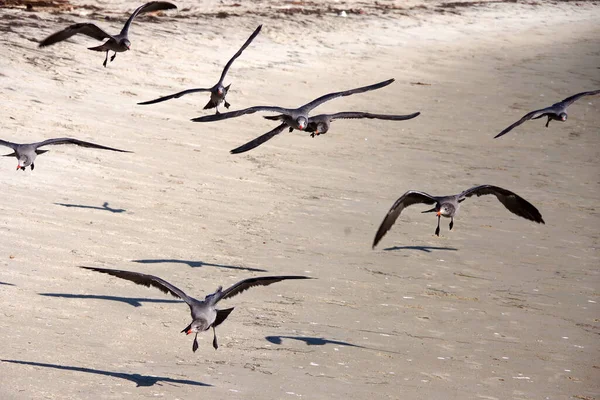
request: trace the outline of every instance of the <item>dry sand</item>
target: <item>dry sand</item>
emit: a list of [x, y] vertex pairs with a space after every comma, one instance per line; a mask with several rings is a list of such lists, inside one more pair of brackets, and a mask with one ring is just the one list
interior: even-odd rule
[[[0, 399], [225, 399], [599, 399], [599, 196], [600, 96], [584, 98], [572, 106], [567, 123], [528, 122], [497, 141], [492, 136], [527, 112], [581, 91], [600, 88], [600, 5], [596, 2], [477, 2], [471, 7], [442, 1], [262, 3], [179, 2], [179, 13], [139, 19], [131, 28], [132, 49], [103, 69], [103, 55], [85, 49], [98, 43], [84, 36], [40, 51], [36, 41], [71, 23], [92, 20], [116, 32], [135, 5], [115, 0], [69, 11], [0, 9], [0, 80], [2, 139], [22, 142], [66, 135], [134, 151], [131, 155], [57, 146], [37, 160], [35, 171], [15, 172], [15, 158], [0, 158], [0, 343]], [[261, 104], [299, 105], [320, 95], [396, 77], [396, 83], [382, 90], [331, 101], [315, 111], [361, 110], [385, 113], [423, 112], [418, 118], [406, 122], [337, 121], [326, 135], [313, 139], [302, 133], [285, 133], [244, 156], [227, 152], [275, 126], [258, 114], [207, 125], [188, 121], [205, 113], [206, 94], [195, 94], [150, 107], [135, 103], [188, 88], [213, 85], [227, 60], [260, 22], [264, 30], [229, 71], [231, 109]], [[160, 275], [197, 297], [250, 276], [287, 273], [311, 275], [319, 280], [255, 288], [223, 304], [237, 308], [219, 329], [221, 348], [212, 350], [210, 333], [201, 335], [199, 352], [191, 353], [191, 338], [179, 333], [190, 321], [187, 307], [153, 289], [76, 268], [79, 264], [133, 270]], [[379, 223], [393, 202], [409, 188], [447, 195], [480, 183], [495, 184], [517, 192], [540, 208], [547, 225], [538, 225], [512, 215], [493, 197], [468, 199], [451, 232], [445, 219], [440, 238], [434, 236], [435, 218], [420, 207], [408, 208], [374, 252], [370, 246]], [[335, 14], [347, 8], [347, 19]]]

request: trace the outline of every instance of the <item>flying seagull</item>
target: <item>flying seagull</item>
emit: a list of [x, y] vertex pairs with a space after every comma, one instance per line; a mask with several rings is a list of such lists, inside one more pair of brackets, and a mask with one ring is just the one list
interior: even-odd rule
[[345, 91], [337, 92], [324, 95], [296, 109], [283, 108], [278, 106], [257, 106], [235, 111], [194, 118], [192, 121], [197, 122], [203, 122], [218, 121], [256, 112], [260, 111], [277, 112], [282, 114], [270, 118], [270, 119], [283, 121], [288, 127], [299, 130], [303, 130], [307, 127], [308, 121], [308, 114], [311, 110], [324, 103], [335, 98], [370, 91], [384, 87], [394, 82], [394, 78], [375, 84]]
[[223, 309], [216, 309], [218, 301], [232, 297], [254, 286], [266, 286], [283, 280], [294, 279], [313, 279], [305, 276], [268, 276], [245, 279], [224, 290], [219, 286], [215, 292], [206, 296], [204, 300], [199, 300], [187, 295], [185, 292], [166, 281], [156, 276], [127, 271], [82, 266], [82, 268], [108, 274], [117, 277], [131, 281], [137, 284], [149, 287], [154, 287], [165, 293], [181, 299], [187, 303], [190, 308], [193, 321], [185, 328], [180, 332], [188, 334], [196, 333], [192, 347], [193, 353], [198, 349], [197, 334], [207, 330], [212, 327], [214, 336], [213, 341], [213, 346], [216, 350], [218, 347], [215, 328], [223, 322], [233, 310], [235, 308]]
[[533, 111], [525, 115], [519, 120], [508, 127], [493, 138], [501, 137], [516, 127], [531, 119], [538, 119], [546, 116], [547, 118], [546, 127], [548, 127], [551, 120], [562, 121], [562, 122], [566, 121], [568, 116], [566, 111], [569, 106], [581, 97], [595, 95], [600, 93], [600, 90], [582, 92], [567, 98], [549, 107]]
[[479, 185], [466, 190], [456, 195], [444, 196], [432, 196], [426, 193], [412, 190], [405, 193], [396, 201], [386, 215], [377, 232], [372, 247], [374, 248], [392, 226], [400, 215], [403, 209], [414, 204], [422, 203], [430, 205], [435, 204], [435, 207], [429, 210], [423, 211], [423, 213], [435, 212], [438, 218], [438, 222], [435, 234], [439, 237], [440, 227], [440, 217], [452, 218], [448, 228], [453, 229], [453, 220], [460, 207], [460, 203], [468, 197], [475, 195], [478, 196], [494, 194], [501, 203], [510, 211], [519, 216], [538, 223], [545, 223], [540, 213], [535, 206], [516, 194], [506, 189], [490, 185]]
[[112, 62], [116, 56], [116, 52], [124, 52], [130, 49], [131, 44], [128, 37], [128, 31], [131, 24], [134, 19], [138, 14], [163, 10], [174, 9], [178, 8], [174, 4], [162, 1], [151, 1], [139, 7], [134, 11], [126, 22], [119, 34], [112, 36], [93, 23], [77, 23], [70, 26], [49, 36], [39, 43], [39, 47], [45, 47], [67, 39], [76, 34], [82, 34], [101, 41], [107, 39], [102, 45], [88, 48], [95, 51], [106, 51], [106, 57], [102, 65], [106, 68], [109, 52], [112, 51], [115, 53], [110, 60]]
[[40, 147], [51, 145], [59, 145], [72, 144], [84, 147], [100, 149], [128, 153], [132, 152], [104, 146], [72, 138], [53, 138], [40, 142], [25, 144], [21, 144], [0, 140], [0, 145], [13, 149], [13, 153], [4, 155], [6, 157], [15, 156], [18, 160], [18, 164], [16, 169], [25, 171], [26, 167], [31, 166], [32, 171], [34, 168], [34, 162], [37, 156], [48, 151], [49, 150], [39, 150]]
[[153, 104], [180, 97], [187, 94], [199, 92], [211, 92], [210, 101], [205, 105], [204, 109], [216, 108], [216, 114], [219, 114], [218, 107], [224, 101], [224, 106], [228, 109], [230, 105], [225, 98], [231, 85], [231, 84], [225, 87], [223, 84], [226, 74], [233, 63], [250, 44], [259, 33], [263, 25], [259, 25], [252, 34], [238, 51], [228, 62], [223, 70], [219, 80], [212, 88], [198, 88], [185, 90], [171, 95], [144, 102], [138, 103], [140, 105], [144, 105]]
[[[308, 122], [304, 131], [311, 132], [311, 138], [328, 132], [331, 122], [336, 119], [358, 119], [367, 118], [371, 119], [392, 120], [398, 121], [411, 119], [416, 117], [421, 114], [418, 112], [408, 115], [394, 115], [374, 114], [362, 112], [341, 112], [333, 114], [322, 114], [307, 118]], [[289, 126], [285, 123], [239, 147], [230, 151], [233, 154], [243, 153], [255, 148], [264, 143], [285, 130]], [[279, 116], [265, 116], [266, 119], [275, 120], [279, 119]], [[292, 132], [295, 128], [289, 127], [289, 132]]]

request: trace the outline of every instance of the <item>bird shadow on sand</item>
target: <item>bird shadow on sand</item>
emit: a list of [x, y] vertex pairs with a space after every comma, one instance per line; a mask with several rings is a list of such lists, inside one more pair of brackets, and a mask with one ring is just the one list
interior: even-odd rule
[[284, 339], [288, 339], [293, 340], [300, 341], [304, 342], [307, 346], [323, 346], [329, 344], [335, 345], [352, 347], [375, 351], [379, 351], [389, 353], [394, 353], [399, 354], [397, 352], [357, 345], [347, 342], [327, 339], [323, 338], [302, 336], [266, 336], [265, 339], [271, 343], [280, 345]]
[[114, 296], [92, 295], [80, 294], [58, 293], [39, 293], [39, 295], [49, 297], [54, 297], [76, 299], [88, 299], [105, 300], [122, 302], [130, 305], [136, 307], [141, 307], [143, 303], [181, 303], [181, 300], [159, 299], [140, 298], [122, 297]]
[[102, 207], [97, 206], [93, 206], [74, 204], [59, 203], [55, 203], [53, 204], [57, 205], [70, 208], [75, 208], [92, 209], [97, 210], [108, 211], [112, 213], [122, 213], [127, 211], [124, 209], [120, 209], [109, 207], [109, 203], [108, 202], [104, 202], [102, 206]]
[[17, 286], [15, 285], [10, 283], [2, 282], [0, 280], [0, 285], [11, 286]]
[[457, 248], [449, 247], [426, 246], [393, 246], [395, 247], [391, 247], [383, 249], [385, 251], [409, 250], [417, 250], [422, 251], [427, 253], [431, 253], [433, 251], [455, 251], [459, 250]]
[[176, 379], [165, 377], [115, 372], [101, 370], [89, 368], [69, 366], [54, 364], [33, 362], [14, 360], [10, 360], [0, 359], [1, 362], [33, 366], [36, 367], [50, 368], [62, 370], [88, 373], [113, 377], [127, 380], [135, 383], [137, 387], [149, 387], [157, 384], [161, 385], [161, 383], [190, 385], [197, 386], [212, 386], [212, 385], [192, 380]]
[[166, 263], [173, 263], [186, 264], [193, 268], [197, 268], [206, 266], [213, 267], [230, 269], [241, 270], [256, 272], [268, 272], [267, 270], [255, 268], [235, 266], [203, 262], [203, 261], [180, 260], [176, 259], [142, 259], [138, 260], [132, 260], [133, 262], [145, 264]]

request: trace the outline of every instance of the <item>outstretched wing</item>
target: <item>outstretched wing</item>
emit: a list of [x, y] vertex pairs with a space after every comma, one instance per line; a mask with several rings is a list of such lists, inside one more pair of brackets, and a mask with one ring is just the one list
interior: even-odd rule
[[224, 68], [222, 72], [221, 76], [218, 83], [222, 83], [229, 69], [233, 63], [242, 53], [249, 45], [260, 32], [263, 25], [259, 25], [252, 34], [233, 57], [230, 59]]
[[100, 149], [114, 151], [118, 152], [131, 153], [130, 151], [127, 151], [109, 147], [100, 145], [94, 143], [83, 141], [77, 139], [71, 138], [55, 138], [51, 139], [48, 139], [44, 141], [40, 142], [34, 144], [36, 149], [43, 146], [52, 145], [59, 145], [72, 144], [77, 145], [83, 147]]
[[177, 9], [176, 5], [168, 2], [160, 1], [153, 1], [145, 4], [137, 8], [130, 16], [126, 22], [120, 33], [121, 36], [128, 36], [128, 30], [131, 24], [136, 16], [142, 13], [164, 10], [173, 9]]
[[361, 93], [378, 89], [382, 88], [390, 84], [396, 80], [394, 79], [391, 79], [375, 84], [345, 91], [330, 93], [322, 96], [298, 108], [300, 110], [307, 114], [309, 112], [321, 104], [328, 101], [338, 97], [342, 97], [354, 94]]
[[280, 125], [272, 130], [264, 134], [241, 146], [230, 151], [231, 154], [237, 154], [241, 153], [246, 152], [259, 146], [269, 140], [283, 131], [287, 126], [285, 123]]
[[475, 195], [479, 196], [492, 194], [496, 196], [501, 203], [511, 212], [519, 216], [538, 223], [545, 223], [541, 214], [535, 206], [513, 192], [506, 189], [490, 185], [481, 185], [463, 191], [459, 196], [459, 200]]
[[420, 203], [429, 204], [433, 204], [437, 203], [436, 198], [426, 193], [417, 191], [408, 191], [397, 200], [390, 209], [384, 218], [375, 236], [372, 248], [374, 248], [392, 226], [400, 215], [403, 209], [409, 206]]
[[191, 305], [194, 301], [194, 299], [188, 296], [185, 292], [166, 281], [158, 277], [151, 275], [128, 271], [92, 267], [80, 266], [80, 268], [86, 269], [110, 275], [133, 282], [139, 285], [156, 288], [166, 294], [170, 294], [175, 297], [179, 298]]
[[260, 111], [265, 111], [276, 112], [285, 114], [289, 114], [292, 110], [275, 106], [256, 106], [252, 107], [235, 111], [204, 116], [191, 119], [191, 121], [196, 122], [207, 122], [218, 121], [231, 118], [237, 117], [242, 115], [251, 114]]
[[569, 97], [561, 101], [559, 104], [566, 108], [567, 107], [580, 98], [585, 96], [589, 96], [593, 95], [600, 94], [600, 90], [594, 90], [596, 91], [592, 91], [582, 92]]
[[162, 97], [152, 100], [144, 102], [136, 103], [139, 105], [146, 105], [153, 104], [180, 97], [187, 94], [199, 92], [206, 92], [212, 90], [209, 88], [197, 88], [195, 89], [190, 89], [186, 90], [170, 95]]
[[252, 287], [257, 286], [267, 286], [271, 284], [285, 280], [296, 279], [314, 279], [309, 277], [303, 276], [269, 276], [265, 277], [261, 277], [251, 278], [243, 280], [224, 290], [215, 294], [217, 297], [214, 302], [217, 302], [222, 299], [230, 298]]
[[12, 142], [6, 141], [0, 139], [0, 145], [3, 146], [8, 147], [14, 150], [17, 148], [18, 144]]
[[554, 112], [553, 107], [549, 107], [542, 109], [533, 111], [529, 113], [522, 117], [522, 118], [505, 129], [493, 138], [500, 137], [507, 133], [516, 127], [531, 119], [538, 118], [542, 116], [547, 113]]
[[49, 36], [39, 43], [38, 47], [43, 47], [48, 46], [67, 39], [76, 34], [81, 34], [100, 40], [101, 40], [113, 37], [93, 23], [78, 23], [70, 26]]
[[402, 120], [406, 120], [414, 118], [421, 114], [418, 112], [407, 115], [397, 115], [375, 114], [363, 112], [338, 112], [340, 113], [330, 114], [331, 115], [324, 114], [309, 118], [309, 123], [313, 118], [317, 119], [324, 116], [328, 116], [331, 120], [340, 119], [369, 119], [392, 120], [397, 121]]

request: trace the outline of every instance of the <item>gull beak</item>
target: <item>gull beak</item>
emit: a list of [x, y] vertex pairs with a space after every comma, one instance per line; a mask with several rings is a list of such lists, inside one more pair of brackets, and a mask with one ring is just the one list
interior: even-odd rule
[[436, 214], [438, 217], [441, 216], [441, 211], [437, 211]]
[[186, 335], [192, 334], [193, 333], [191, 329], [189, 329], [186, 331]]
[[17, 171], [21, 168], [19, 164], [16, 168]]

